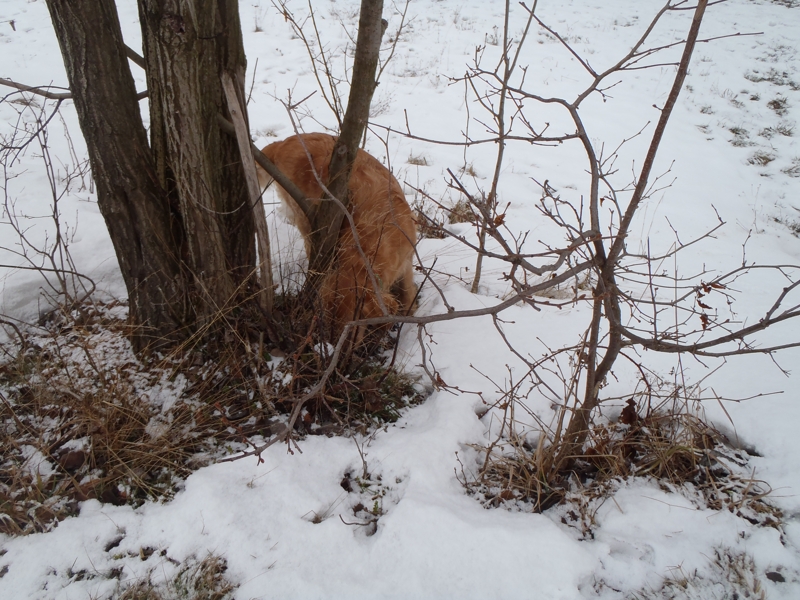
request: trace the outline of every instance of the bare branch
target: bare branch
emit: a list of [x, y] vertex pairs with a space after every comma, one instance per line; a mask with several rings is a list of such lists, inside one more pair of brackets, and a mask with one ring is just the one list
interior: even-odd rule
[[[408, 139], [446, 146], [469, 147], [484, 144], [493, 144], [499, 142], [499, 137], [495, 137], [478, 139], [471, 139], [467, 138], [462, 141], [457, 141], [439, 140], [413, 134], [409, 130], [403, 131], [381, 124], [370, 122], [369, 127], [376, 127]], [[565, 134], [567, 135], [553, 137], [539, 136], [534, 137], [518, 135], [506, 135], [505, 139], [509, 141], [516, 141], [523, 142], [532, 145], [558, 144], [564, 141], [577, 138], [578, 134]]]
[[[292, 198], [298, 205], [306, 216], [313, 214], [311, 205], [308, 199], [298, 187], [270, 161], [255, 145], [251, 143], [250, 148], [253, 158]], [[218, 115], [217, 120], [220, 127], [224, 132], [235, 137], [236, 133], [234, 125], [222, 115]]]
[[58, 93], [47, 91], [51, 88], [60, 89], [68, 89], [63, 87], [48, 85], [50, 86], [30, 86], [18, 83], [9, 79], [0, 78], [0, 85], [14, 88], [21, 91], [27, 92], [50, 99], [57, 100], [71, 99], [73, 95], [69, 92]]
[[[50, 99], [59, 100], [72, 99], [72, 92], [57, 93], [46, 91], [50, 88], [61, 89], [69, 89], [58, 86], [29, 86], [15, 82], [9, 79], [0, 78], [0, 84], [17, 89], [23, 92], [27, 92]], [[137, 101], [148, 97], [148, 91], [144, 90], [136, 95]]]
[[259, 294], [259, 300], [262, 307], [269, 315], [273, 312], [273, 283], [270, 244], [266, 221], [266, 217], [259, 187], [255, 166], [251, 160], [252, 154], [250, 137], [245, 119], [246, 111], [246, 102], [244, 98], [240, 98], [233, 80], [229, 73], [225, 72], [222, 75], [222, 84], [228, 105], [228, 111], [232, 119], [249, 193], [253, 205], [259, 266], [258, 264], [259, 283], [261, 287]]
[[613, 266], [622, 251], [627, 233], [635, 213], [644, 196], [652, 166], [667, 124], [684, 82], [706, 6], [708, 0], [700, 0], [695, 13], [676, 77], [669, 95], [662, 111], [643, 165], [639, 177], [636, 188], [620, 224], [616, 240], [609, 251], [608, 260], [603, 270], [610, 273]]
[[355, 326], [380, 325], [394, 323], [403, 323], [426, 324], [463, 318], [470, 318], [495, 315], [521, 302], [529, 299], [538, 292], [549, 289], [573, 278], [578, 274], [589, 269], [594, 265], [590, 260], [579, 264], [562, 273], [554, 276], [541, 283], [529, 286], [496, 305], [480, 309], [462, 310], [452, 310], [446, 313], [423, 316], [407, 315], [394, 315], [357, 320], [350, 323]]
[[126, 56], [133, 62], [142, 69], [146, 69], [146, 64], [144, 59], [141, 55], [131, 48], [129, 46], [125, 45]]

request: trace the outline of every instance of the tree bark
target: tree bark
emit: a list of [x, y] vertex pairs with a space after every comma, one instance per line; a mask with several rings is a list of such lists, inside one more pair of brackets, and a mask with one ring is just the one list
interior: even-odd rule
[[172, 227], [167, 195], [158, 177], [141, 117], [114, 1], [109, 0], [46, 0], [60, 47], [80, 124], [87, 145], [93, 177], [97, 186], [98, 205], [107, 225], [129, 296], [129, 316], [135, 327], [132, 336], [133, 345], [139, 352], [149, 345], [169, 345], [183, 337], [192, 317], [187, 300], [187, 287], [177, 254], [179, 228]]
[[[383, 0], [362, 0], [350, 93], [341, 131], [334, 148], [329, 169], [328, 189], [333, 197], [338, 199], [349, 210], [348, 188], [350, 175], [369, 117], [369, 111], [376, 84], [375, 77], [378, 63], [381, 39], [385, 28], [382, 18]], [[312, 219], [312, 255], [309, 259], [309, 282], [314, 290], [319, 280], [319, 274], [326, 272], [330, 267], [344, 218], [344, 213], [336, 203], [330, 200], [320, 203]]]
[[223, 133], [217, 125], [217, 114], [227, 114], [227, 104], [221, 80], [223, 73], [230, 76], [242, 101], [244, 97], [245, 60], [237, 2], [233, 0], [138, 0], [150, 100], [152, 149], [162, 185], [168, 189], [172, 203], [181, 214], [185, 236], [183, 258], [193, 276], [198, 326], [202, 328], [219, 321], [220, 311], [236, 306], [250, 295], [256, 285], [256, 260], [253, 211], [236, 139]]

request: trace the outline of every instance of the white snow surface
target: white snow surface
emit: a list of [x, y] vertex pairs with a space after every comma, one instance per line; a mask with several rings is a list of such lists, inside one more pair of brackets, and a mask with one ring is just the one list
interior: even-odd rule
[[[594, 539], [584, 539], [553, 510], [540, 514], [484, 509], [459, 483], [457, 471], [477, 468], [476, 446], [489, 441], [493, 419], [481, 410], [521, 367], [488, 318], [446, 322], [429, 327], [428, 357], [445, 383], [476, 394], [440, 390], [368, 439], [308, 437], [290, 454], [282, 444], [269, 448], [261, 465], [253, 458], [210, 466], [195, 472], [172, 501], [129, 508], [84, 501], [80, 513], [48, 533], [0, 538], [0, 598], [107, 598], [119, 592], [120, 581], [102, 575], [121, 568], [123, 585], [145, 577], [168, 580], [184, 559], [214, 554], [225, 557], [236, 598], [542, 598], [623, 598], [642, 590], [658, 590], [664, 578], [693, 573], [712, 579], [711, 558], [718, 547], [752, 556], [768, 598], [800, 598], [800, 381], [796, 372], [800, 352], [790, 349], [773, 357], [788, 375], [765, 356], [734, 357], [725, 362], [684, 360], [684, 370], [712, 395], [743, 400], [705, 403], [706, 416], [760, 454], [750, 460], [756, 476], [773, 486], [772, 501], [784, 511], [785, 531], [755, 526], [731, 513], [703, 508], [688, 494], [642, 479], [628, 481], [596, 510]], [[701, 235], [722, 219], [726, 226], [664, 267], [680, 271], [722, 273], [746, 261], [800, 265], [800, 241], [787, 226], [800, 220], [800, 144], [800, 90], [775, 81], [800, 81], [800, 10], [764, 0], [732, 0], [709, 8], [700, 34], [703, 38], [748, 33], [699, 44], [653, 171], [676, 181], [650, 198], [635, 221], [628, 247], [665, 251], [677, 242]], [[502, 35], [502, 2], [411, 0], [405, 31], [375, 93], [373, 122], [428, 138], [458, 141], [466, 127], [475, 138], [487, 135], [479, 120], [488, 117], [452, 78], [463, 75], [477, 46], [486, 44], [486, 64], [495, 64], [499, 51], [491, 36]], [[276, 9], [265, 0], [240, 3], [252, 96], [249, 112], [255, 142], [261, 145], [294, 132], [281, 100], [305, 98], [317, 89], [305, 48]], [[506, 222], [533, 242], [562, 243], [561, 235], [533, 207], [544, 180], [576, 203], [587, 194], [586, 160], [576, 143], [553, 148], [509, 144], [499, 195], [501, 204], [511, 203]], [[596, 145], [609, 151], [647, 126], [643, 134], [620, 149], [618, 181], [624, 183], [639, 166], [675, 73], [674, 65], [624, 72], [606, 98], [592, 97], [581, 112]], [[663, 3], [651, 0], [541, 0], [537, 11], [600, 71], [626, 53]], [[397, 178], [451, 204], [458, 198], [446, 187], [446, 168], [474, 167], [473, 190], [490, 187], [496, 149], [493, 143], [464, 148], [429, 144], [393, 135], [384, 146], [375, 127], [366, 148], [393, 169]], [[33, 85], [67, 85], [44, 0], [0, 0], [0, 76]], [[94, 278], [103, 294], [124, 298], [125, 290], [88, 177], [72, 184], [60, 207], [77, 269]], [[425, 265], [437, 260], [437, 282], [457, 310], [497, 303], [508, 291], [502, 264], [487, 262], [479, 295], [468, 293], [475, 258], [453, 240], [421, 240], [418, 251]], [[579, 304], [562, 308], [517, 306], [503, 313], [508, 340], [532, 356], [576, 341], [588, 322], [589, 308]], [[534, 27], [521, 58], [528, 90], [568, 98], [589, 83], [585, 72], [556, 41]], [[40, 275], [7, 266], [23, 265], [4, 217], [0, 230], [0, 313], [32, 320], [41, 308]], [[53, 198], [36, 148], [29, 149], [14, 166], [5, 191], [21, 216], [47, 216]], [[315, 3], [318, 28], [338, 70], [351, 58], [344, 49], [356, 29], [358, 2], [351, 0]], [[376, 533], [371, 536], [353, 522], [352, 506], [363, 498], [340, 487], [343, 474], [363, 469], [359, 446], [374, 478], [379, 474], [386, 490]], [[772, 274], [757, 272], [737, 282], [736, 318], [749, 323], [760, 318], [786, 283]], [[63, 130], [68, 129], [79, 161], [86, 155], [72, 104], [67, 102], [51, 125], [50, 144], [59, 174], [74, 162]], [[267, 206], [284, 273], [301, 269], [302, 242], [273, 203]], [[335, 127], [333, 116], [318, 91], [304, 103], [300, 123], [306, 132]], [[683, 40], [693, 11], [668, 14], [656, 30], [654, 45]], [[140, 47], [135, 1], [119, 0], [120, 17], [128, 45]], [[764, 345], [800, 339], [800, 325], [789, 320], [757, 338]], [[416, 334], [401, 338], [401, 364], [423, 376]], [[51, 220], [29, 218], [29, 237], [40, 244], [52, 238]], [[642, 356], [651, 369], [668, 374], [678, 359], [647, 352]], [[427, 287], [419, 303], [421, 315], [445, 310], [437, 294]], [[527, 405], [547, 422], [554, 416], [549, 399], [532, 394]], [[607, 395], [631, 393], [636, 375], [621, 371]], [[0, 129], [6, 135], [18, 118], [11, 104], [0, 105]], [[47, 477], [51, 465], [32, 451], [29, 468]], [[537, 108], [555, 131], [566, 125], [563, 115]], [[511, 31], [519, 37], [525, 11], [514, 5]], [[389, 36], [400, 22], [394, 4], [386, 3]], [[711, 585], [692, 597], [725, 598], [725, 589]], [[674, 63], [680, 49], [672, 49], [653, 62]], [[774, 157], [767, 165], [751, 164], [756, 151]], [[786, 98], [783, 115], [767, 106], [774, 98]], [[294, 0], [288, 6], [299, 15], [307, 13], [307, 3]], [[763, 575], [778, 570], [787, 581], [777, 584]], [[143, 72], [133, 67], [138, 89], [144, 89]], [[144, 561], [142, 548], [156, 549]], [[95, 577], [74, 577], [82, 569]], [[774, 133], [779, 126], [795, 135]]]

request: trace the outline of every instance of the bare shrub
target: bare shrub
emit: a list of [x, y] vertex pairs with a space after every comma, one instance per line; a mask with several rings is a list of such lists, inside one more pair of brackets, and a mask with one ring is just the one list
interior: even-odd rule
[[[757, 489], [751, 499], [755, 507], [768, 491], [737, 470], [724, 467], [714, 456], [732, 456], [739, 461], [747, 461], [693, 409], [698, 399], [685, 379], [654, 391], [642, 355], [645, 350], [672, 355], [724, 360], [727, 356], [775, 351], [799, 345], [797, 339], [776, 347], [754, 347], [750, 336], [782, 321], [800, 316], [794, 299], [798, 286], [799, 265], [751, 265], [745, 261], [723, 273], [702, 272], [686, 278], [663, 268], [664, 260], [675, 261], [692, 245], [709, 242], [724, 223], [721, 217], [704, 234], [683, 242], [676, 231], [674, 245], [662, 253], [651, 250], [647, 239], [637, 253], [628, 247], [630, 228], [646, 199], [671, 186], [671, 167], [656, 175], [653, 170], [661, 140], [685, 80], [694, 47], [699, 40], [700, 26], [708, 1], [688, 7], [666, 1], [628, 52], [600, 72], [581, 55], [568, 38], [538, 17], [536, 6], [523, 5], [526, 23], [516, 22], [512, 42], [509, 33], [510, 3], [506, 3], [504, 53], [484, 66], [484, 49], [479, 49], [466, 75], [459, 79], [484, 113], [467, 116], [469, 123], [480, 122], [488, 133], [485, 137], [466, 136], [462, 145], [497, 144], [495, 173], [488, 191], [448, 169], [447, 185], [475, 230], [472, 236], [442, 227], [441, 232], [478, 255], [471, 290], [477, 292], [483, 259], [489, 258], [504, 266], [503, 279], [512, 290], [489, 308], [456, 311], [437, 288], [447, 313], [396, 319], [419, 327], [420, 340], [427, 324], [461, 318], [490, 317], [510, 353], [528, 368], [524, 377], [511, 377], [497, 389], [497, 400], [487, 404], [487, 418], [493, 441], [479, 451], [482, 461], [463, 465], [462, 482], [488, 506], [518, 505], [539, 511], [565, 500], [575, 487], [643, 474], [675, 486], [699, 487], [708, 506], [725, 503], [713, 490], [728, 489], [734, 495]], [[646, 126], [610, 150], [593, 138], [582, 116], [582, 103], [591, 96], [606, 98], [606, 88], [627, 71], [658, 66], [655, 54], [676, 47], [682, 50], [678, 71], [651, 134], [645, 155], [636, 159], [633, 178], [619, 181], [618, 153], [621, 146], [644, 134]], [[564, 236], [559, 244], [528, 240], [529, 232], [515, 231], [497, 191], [506, 145], [578, 144], [586, 156], [580, 173], [589, 172], [588, 188], [566, 198], [543, 176], [535, 182], [540, 189], [538, 212]], [[547, 349], [541, 359], [512, 344], [501, 316], [506, 308], [522, 303], [543, 310], [581, 303], [591, 306], [591, 317], [577, 342]], [[544, 95], [517, 72], [517, 62], [531, 26], [540, 28], [548, 39], [558, 42], [585, 74], [586, 86], [570, 98]], [[733, 308], [743, 279], [755, 269], [772, 271], [783, 283], [774, 289], [774, 303], [751, 322], [756, 326], [733, 327], [741, 318]], [[694, 13], [686, 40], [648, 47], [648, 37], [660, 20], [689, 7]], [[625, 409], [636, 417], [628, 423], [611, 421], [602, 415], [622, 400], [638, 400], [643, 392], [610, 393], [622, 372], [646, 386], [646, 402]], [[551, 131], [550, 121], [537, 120], [534, 106], [560, 109], [571, 123], [563, 131]], [[526, 405], [528, 397], [549, 401], [555, 412], [551, 423]], [[405, 131], [385, 127], [387, 132], [430, 144], [438, 142], [415, 134], [407, 122]], [[780, 513], [764, 504], [764, 525], [780, 522]], [[734, 145], [749, 145], [747, 130], [733, 127]], [[763, 152], [752, 155], [750, 163], [764, 166], [776, 158]], [[725, 302], [731, 314], [713, 307], [717, 299]], [[446, 387], [430, 369], [435, 385]], [[593, 493], [610, 488], [598, 483]], [[673, 400], [669, 407], [653, 400]], [[728, 89], [722, 97], [736, 99]]]

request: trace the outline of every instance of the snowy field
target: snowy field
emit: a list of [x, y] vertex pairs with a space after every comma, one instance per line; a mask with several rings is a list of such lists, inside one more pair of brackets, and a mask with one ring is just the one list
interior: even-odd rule
[[[0, 536], [0, 598], [110, 598], [137, 580], [169, 581], [185, 560], [224, 557], [235, 598], [557, 599], [655, 597], [732, 599], [750, 584], [768, 598], [800, 599], [800, 350], [702, 361], [647, 352], [641, 357], [648, 368], [665, 376], [681, 365], [703, 399], [706, 418], [751, 453], [746, 469], [773, 488], [769, 501], [783, 512], [781, 527], [758, 526], [730, 511], [707, 508], [692, 493], [645, 478], [631, 478], [594, 508], [591, 536], [568, 522], [558, 507], [541, 513], [485, 508], [460, 484], [459, 473], [475, 471], [482, 457], [477, 449], [498, 434], [486, 409], [523, 367], [487, 317], [429, 325], [425, 360], [452, 389], [435, 389], [425, 402], [367, 438], [307, 437], [293, 454], [276, 444], [262, 456], [208, 466], [192, 474], [174, 500], [134, 508], [84, 501], [79, 514], [48, 532], [19, 537]], [[746, 262], [800, 266], [800, 7], [764, 0], [733, 0], [708, 7], [700, 38], [753, 33], [699, 44], [653, 170], [673, 184], [651, 196], [636, 218], [627, 246], [661, 251], [699, 236], [724, 221], [722, 228], [663, 267], [678, 273], [724, 273]], [[383, 73], [373, 103], [372, 123], [426, 138], [452, 141], [485, 136], [484, 114], [457, 78], [472, 64], [476, 46], [483, 46], [485, 65], [497, 63], [502, 38], [503, 2], [412, 0], [395, 53]], [[250, 131], [259, 146], [294, 133], [284, 102], [309, 97], [295, 115], [304, 131], [332, 130], [336, 122], [318, 88], [304, 44], [269, 0], [248, 0], [240, 5], [248, 63]], [[677, 69], [670, 65], [623, 73], [605, 98], [588, 98], [581, 112], [595, 146], [609, 151], [646, 128], [618, 151], [616, 180], [622, 188], [639, 166]], [[545, 242], [560, 244], [564, 237], [534, 209], [544, 181], [577, 205], [587, 193], [586, 157], [574, 142], [551, 148], [510, 143], [498, 189], [509, 228]], [[490, 188], [497, 151], [493, 144], [464, 147], [427, 143], [372, 128], [366, 148], [391, 168], [413, 202], [423, 202], [417, 189], [451, 207], [459, 198], [446, 184], [447, 169], [462, 173], [473, 190]], [[604, 70], [627, 52], [662, 5], [654, 0], [541, 0], [536, 11], [597, 69]], [[0, 76], [31, 85], [67, 84], [44, 0], [0, 0]], [[87, 175], [74, 180], [59, 206], [77, 270], [93, 278], [104, 297], [125, 297], [122, 279]], [[486, 262], [479, 294], [469, 293], [475, 256], [455, 240], [421, 239], [417, 249], [424, 265], [435, 264], [437, 284], [458, 310], [490, 306], [510, 292], [500, 263]], [[578, 302], [561, 308], [516, 306], [503, 313], [508, 338], [527, 355], [540, 356], [546, 349], [574, 344], [585, 328], [591, 308]], [[554, 38], [534, 26], [519, 61], [527, 68], [526, 87], [543, 95], [569, 98], [588, 85], [587, 74]], [[41, 159], [32, 147], [8, 173], [4, 191], [36, 244], [52, 239], [51, 192]], [[0, 313], [33, 322], [42, 308], [40, 274], [8, 267], [24, 263], [9, 250], [0, 250]], [[314, 3], [319, 31], [340, 76], [351, 57], [345, 50], [357, 26], [358, 1], [334, 0]], [[758, 272], [737, 281], [735, 307], [717, 297], [715, 309], [745, 323], [757, 322], [786, 283], [772, 274]], [[68, 100], [49, 127], [57, 178], [86, 157], [73, 107]], [[284, 278], [302, 268], [302, 242], [270, 196], [267, 208]], [[649, 45], [669, 44], [686, 38], [692, 10], [665, 15]], [[415, 332], [401, 337], [399, 360], [427, 386]], [[128, 46], [141, 48], [135, 1], [119, 0], [120, 17]], [[789, 320], [756, 338], [759, 344], [785, 344], [800, 339], [800, 323]], [[376, 531], [352, 524], [357, 502], [380, 502]], [[361, 472], [365, 461], [378, 488], [347, 492], [341, 485], [344, 474]], [[635, 375], [621, 368], [607, 395], [623, 397], [635, 388]], [[423, 290], [418, 315], [444, 311], [442, 299], [430, 286]], [[550, 399], [531, 394], [526, 406], [546, 423], [554, 417]], [[18, 118], [12, 104], [0, 104], [0, 133], [7, 135]], [[386, 3], [387, 37], [396, 33], [403, 4]], [[738, 584], [720, 566], [729, 555], [743, 560]], [[511, 35], [520, 36], [526, 11], [512, 5]], [[15, 237], [3, 215], [0, 246], [12, 249]], [[46, 478], [50, 468], [43, 456], [32, 454], [30, 467]], [[556, 111], [545, 119], [558, 132], [569, 126]], [[681, 49], [676, 47], [650, 62], [675, 63]], [[305, 1], [287, 3], [299, 20], [308, 12]], [[456, 224], [453, 231], [476, 238], [470, 224]], [[145, 87], [142, 70], [132, 67], [139, 91]]]

